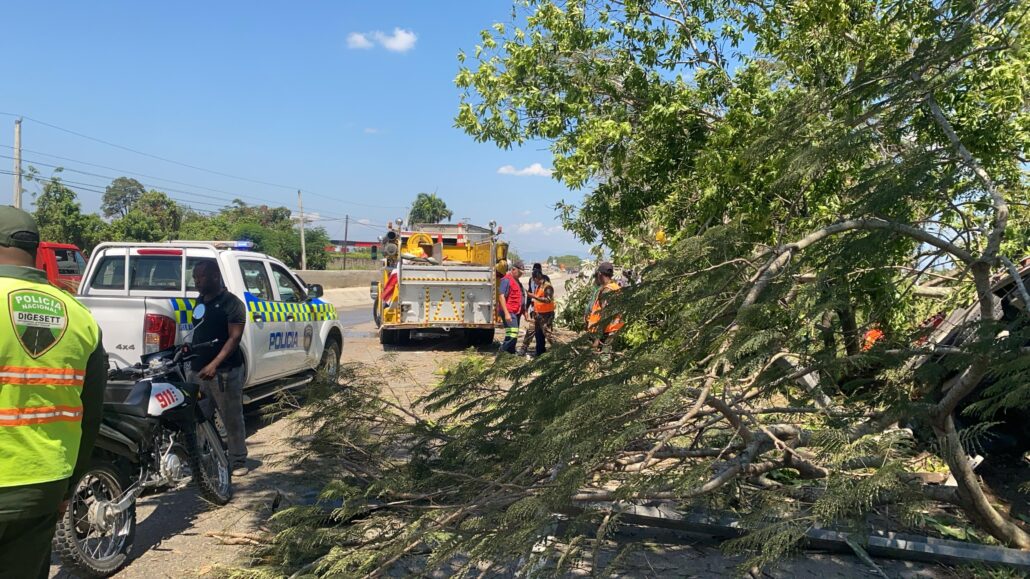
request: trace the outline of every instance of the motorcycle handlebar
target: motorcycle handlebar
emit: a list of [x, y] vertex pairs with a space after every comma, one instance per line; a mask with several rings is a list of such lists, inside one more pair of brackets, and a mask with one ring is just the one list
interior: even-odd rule
[[[190, 354], [191, 350], [213, 346], [219, 343], [220, 339], [216, 339], [196, 344], [182, 343], [176, 350], [172, 358], [168, 363], [175, 364], [193, 358]], [[141, 362], [128, 368], [142, 372], [144, 372], [149, 368]], [[110, 375], [114, 371], [108, 371]]]
[[217, 344], [221, 340], [217, 339], [214, 339], [207, 342], [203, 342], [199, 344], [195, 344], [189, 345], [189, 349], [194, 349], [212, 346]]
[[187, 360], [194, 357], [189, 354], [193, 350], [214, 346], [219, 343], [220, 339], [215, 339], [197, 344], [190, 344], [184, 343], [178, 351], [173, 359], [174, 362], [178, 362], [183, 360]]

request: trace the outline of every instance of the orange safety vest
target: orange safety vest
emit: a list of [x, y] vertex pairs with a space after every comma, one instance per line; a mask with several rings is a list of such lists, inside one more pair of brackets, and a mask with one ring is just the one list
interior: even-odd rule
[[[542, 313], [540, 314], [555, 312], [555, 305], [552, 298], [552, 302], [544, 302], [533, 300], [535, 313]], [[548, 284], [545, 283], [538, 287], [534, 293], [537, 298], [546, 298], [546, 288]]]
[[[601, 301], [601, 297], [604, 293], [618, 291], [622, 288], [614, 281], [605, 285], [598, 293], [598, 295], [593, 304], [587, 320], [589, 331], [594, 331], [596, 327], [601, 321], [601, 312], [602, 308]], [[608, 323], [604, 330], [605, 334], [613, 333], [621, 329], [624, 325], [619, 316], [617, 316]]]

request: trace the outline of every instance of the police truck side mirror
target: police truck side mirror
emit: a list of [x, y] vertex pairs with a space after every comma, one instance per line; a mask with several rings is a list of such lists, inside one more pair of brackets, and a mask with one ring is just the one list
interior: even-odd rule
[[308, 299], [314, 299], [321, 298], [324, 294], [324, 290], [322, 285], [318, 284], [312, 284], [307, 287], [308, 293]]

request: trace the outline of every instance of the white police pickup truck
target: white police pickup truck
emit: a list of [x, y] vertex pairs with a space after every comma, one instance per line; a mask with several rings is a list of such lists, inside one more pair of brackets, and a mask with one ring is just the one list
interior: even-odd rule
[[249, 242], [195, 242], [133, 243], [103, 243], [95, 248], [82, 279], [77, 297], [93, 314], [102, 330], [104, 344], [111, 366], [124, 367], [139, 363], [141, 355], [163, 350], [183, 341], [193, 327], [193, 309], [197, 292], [192, 279], [193, 268], [202, 261], [216, 261], [227, 290], [244, 302], [247, 310], [247, 319], [241, 343], [246, 372], [244, 403], [250, 403], [285, 389], [311, 383], [319, 370], [336, 377], [343, 344], [342, 326], [333, 306], [321, 300], [322, 288], [317, 285], [307, 286], [281, 262], [270, 256], [252, 251]]

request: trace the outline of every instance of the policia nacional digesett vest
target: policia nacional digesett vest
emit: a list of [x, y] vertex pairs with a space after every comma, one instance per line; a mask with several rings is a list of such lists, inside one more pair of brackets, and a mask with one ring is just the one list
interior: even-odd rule
[[82, 414], [81, 394], [88, 360], [98, 344], [99, 330], [88, 310], [68, 294], [47, 284], [0, 276], [0, 426], [0, 488], [64, 480], [72, 475], [80, 446]]

